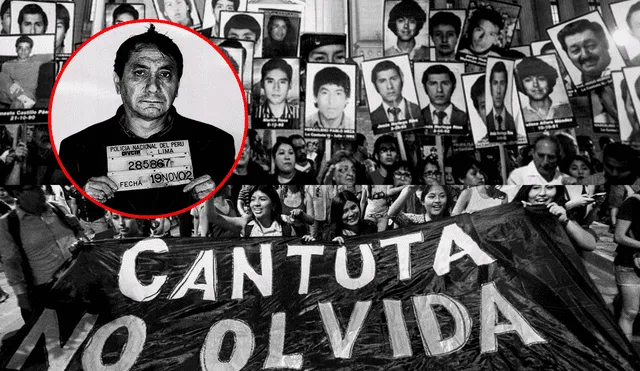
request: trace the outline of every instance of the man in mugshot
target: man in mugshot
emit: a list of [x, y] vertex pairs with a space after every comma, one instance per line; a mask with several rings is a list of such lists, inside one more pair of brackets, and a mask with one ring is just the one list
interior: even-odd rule
[[132, 5], [128, 4], [121, 4], [115, 8], [112, 14], [112, 23], [113, 25], [132, 20], [135, 20], [139, 19], [139, 13]]
[[[115, 58], [113, 78], [116, 93], [120, 95], [123, 103], [112, 118], [89, 127], [63, 140], [60, 147], [60, 159], [72, 180], [94, 199], [121, 212], [149, 215], [163, 214], [185, 208], [209, 194], [224, 178], [232, 167], [236, 155], [233, 137], [224, 131], [208, 124], [189, 119], [177, 113], [173, 103], [176, 97], [183, 72], [183, 56], [178, 46], [167, 36], [156, 31], [151, 24], [146, 32], [132, 36], [120, 45]], [[125, 178], [118, 183], [107, 176], [109, 159], [107, 151], [115, 146], [130, 145], [129, 148], [161, 148], [163, 153], [173, 153], [173, 148], [168, 149], [161, 143], [170, 143], [177, 151], [184, 146], [184, 142], [189, 143], [191, 170], [178, 167], [164, 170], [168, 179], [172, 173], [178, 178], [193, 179], [186, 185], [168, 185], [163, 178], [158, 181], [165, 186], [121, 191], [133, 182], [143, 181], [143, 176], [129, 180]], [[150, 163], [148, 168], [166, 168], [159, 165]], [[158, 180], [154, 174], [149, 176], [152, 183]], [[193, 70], [199, 66], [185, 66]], [[135, 150], [126, 155], [136, 155]]]
[[304, 61], [314, 63], [346, 63], [346, 35], [330, 34], [303, 34], [300, 38], [300, 56]]
[[48, 25], [48, 17], [42, 8], [36, 4], [27, 4], [19, 11], [18, 22], [21, 34], [42, 34], [46, 33]]
[[429, 104], [421, 111], [427, 125], [446, 126], [454, 126], [463, 127], [457, 130], [466, 130], [468, 118], [466, 112], [462, 111], [451, 102], [451, 98], [457, 84], [457, 80], [455, 74], [447, 67], [443, 65], [432, 65], [423, 73], [421, 82], [429, 98]]
[[263, 50], [262, 57], [266, 58], [283, 57], [296, 57], [296, 49], [293, 32], [294, 32], [293, 25], [288, 17], [277, 15], [272, 15], [267, 22], [266, 33], [265, 37], [263, 40]]
[[493, 107], [486, 117], [486, 122], [488, 131], [491, 132], [499, 131], [503, 132], [507, 131], [516, 135], [515, 124], [513, 117], [504, 105], [507, 91], [508, 81], [508, 75], [505, 64], [503, 62], [499, 61], [492, 67], [489, 79], [490, 86], [490, 90], [492, 97]]
[[326, 67], [321, 70], [314, 76], [313, 87], [313, 91], [315, 102], [314, 104], [319, 110], [305, 119], [305, 125], [310, 128], [319, 129], [325, 128], [336, 129], [348, 129], [352, 130], [355, 128], [353, 119], [346, 116], [344, 112], [350, 98], [350, 79], [347, 73], [336, 67]]
[[385, 56], [392, 56], [400, 54], [408, 53], [411, 60], [429, 60], [429, 52], [428, 47], [418, 44], [415, 39], [418, 34], [426, 22], [427, 19], [425, 11], [413, 0], [403, 0], [393, 7], [390, 12], [387, 27], [394, 33], [397, 38], [396, 44], [385, 50]]
[[265, 101], [259, 108], [256, 117], [266, 119], [280, 118], [281, 119], [297, 119], [299, 115], [297, 106], [288, 103], [287, 98], [292, 86], [293, 69], [285, 60], [278, 58], [268, 60], [262, 67], [260, 84], [264, 92]]
[[558, 76], [557, 70], [538, 57], [530, 57], [523, 59], [515, 68], [516, 77], [515, 81], [517, 90], [528, 97], [528, 103], [522, 108], [524, 121], [527, 122], [542, 121], [555, 119], [572, 117], [573, 115], [570, 104], [563, 102], [564, 103], [553, 102], [550, 96], [554, 90]]
[[461, 22], [460, 18], [451, 12], [441, 11], [431, 17], [429, 23], [429, 33], [432, 42], [435, 47], [437, 61], [455, 60], [455, 50], [461, 30]]
[[[626, 18], [626, 22], [630, 30], [632, 36], [640, 43], [640, 1], [633, 4], [629, 9]], [[637, 55], [630, 60], [630, 65], [635, 66], [640, 66], [640, 54]]]
[[609, 51], [609, 45], [605, 31], [600, 24], [585, 19], [581, 19], [567, 24], [558, 34], [557, 38], [562, 48], [576, 68], [581, 71], [581, 78], [575, 85], [583, 84], [605, 76], [609, 76], [611, 72], [609, 66], [611, 62], [611, 57]]
[[418, 119], [421, 124], [425, 123], [418, 105], [405, 99], [402, 94], [403, 86], [403, 74], [399, 66], [391, 61], [386, 60], [375, 65], [372, 71], [371, 80], [376, 90], [382, 99], [382, 104], [371, 113], [371, 120], [374, 125], [390, 122], [396, 122], [411, 119]]
[[478, 56], [499, 55], [498, 53], [491, 53], [493, 46], [497, 44], [499, 40], [501, 32], [504, 27], [504, 21], [499, 12], [490, 8], [478, 8], [473, 13], [469, 19], [465, 39], [461, 41], [460, 52], [465, 53], [471, 53]]
[[214, 22], [212, 27], [206, 28], [201, 31], [202, 34], [207, 37], [218, 37], [219, 33], [220, 15], [221, 11], [237, 11], [239, 7], [240, 0], [212, 0], [211, 5], [213, 10]]
[[58, 54], [63, 53], [65, 47], [64, 42], [65, 38], [70, 26], [70, 16], [67, 8], [63, 5], [57, 2], [56, 7], [56, 25], [55, 48], [55, 53]]
[[234, 39], [246, 40], [255, 42], [259, 40], [261, 33], [261, 27], [257, 20], [249, 15], [245, 14], [236, 14], [229, 19], [224, 28], [224, 37]]
[[171, 21], [182, 25], [188, 27], [192, 27], [195, 23], [191, 16], [191, 4], [190, 0], [157, 0], [160, 7], [160, 12], [166, 19]]

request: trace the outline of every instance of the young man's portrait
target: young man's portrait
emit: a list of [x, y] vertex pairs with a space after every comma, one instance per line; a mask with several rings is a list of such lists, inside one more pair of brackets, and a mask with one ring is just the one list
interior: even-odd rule
[[260, 96], [253, 101], [252, 128], [278, 128], [295, 129], [299, 128], [299, 60], [292, 58], [274, 58], [268, 59], [254, 59], [254, 81], [260, 86]]
[[168, 20], [190, 28], [199, 28], [201, 25], [201, 20], [196, 7], [194, 0], [154, 0], [154, 3], [159, 19]]
[[33, 35], [55, 33], [55, 29], [54, 20], [56, 20], [56, 3], [39, 2], [15, 0], [11, 2], [11, 34], [22, 34]]
[[254, 42], [254, 57], [259, 58], [262, 54], [262, 26], [264, 23], [264, 13], [250, 12], [239, 12], [221, 11], [220, 16], [220, 33], [223, 38], [244, 40]]
[[285, 57], [297, 57], [298, 36], [300, 27], [300, 14], [295, 12], [291, 12], [276, 10], [265, 10], [265, 26], [263, 32], [264, 37], [262, 46], [263, 48], [262, 57], [266, 58]]
[[512, 108], [512, 93], [513, 61], [500, 59], [489, 57], [487, 61], [487, 76], [485, 84], [486, 109], [487, 113], [486, 120], [486, 124], [489, 135], [489, 141], [511, 141], [516, 140], [516, 131], [514, 118]]
[[623, 69], [624, 79], [621, 83], [619, 91], [625, 103], [623, 107], [619, 107], [619, 112], [623, 111], [626, 113], [628, 121], [631, 125], [631, 130], [626, 138], [620, 138], [636, 147], [640, 147], [640, 126], [638, 123], [638, 112], [640, 112], [640, 67], [635, 66], [633, 67], [628, 67]]
[[640, 65], [640, 0], [628, 0], [610, 4], [611, 12], [617, 26], [618, 30], [628, 37], [619, 39], [623, 42], [630, 62], [629, 66], [636, 66]]
[[466, 17], [466, 10], [431, 10], [430, 14], [429, 25], [430, 45], [434, 47], [435, 54], [431, 60], [442, 61], [455, 61], [455, 53], [460, 37], [462, 26]]
[[145, 5], [142, 3], [138, 4], [132, 3], [126, 3], [122, 4], [105, 4], [105, 26], [109, 27], [113, 25], [128, 21], [141, 19], [145, 18]]
[[199, 31], [206, 37], [219, 37], [220, 33], [220, 15], [222, 11], [242, 11], [246, 10], [246, 4], [247, 0], [205, 0], [204, 5], [203, 26], [203, 30]]
[[427, 16], [429, 9], [429, 2], [425, 0], [386, 0], [384, 4], [384, 56], [393, 56], [401, 54], [408, 54], [410, 59], [416, 61], [429, 60], [428, 41], [428, 20]]
[[[616, 101], [617, 107], [621, 107], [618, 111], [618, 120], [619, 126], [618, 131], [620, 135], [621, 142], [629, 145], [633, 147], [637, 150], [640, 150], [640, 121], [635, 108], [631, 91], [622, 71], [613, 71], [612, 76], [613, 84], [616, 91]], [[637, 82], [640, 86], [640, 81], [636, 81]]]
[[67, 54], [71, 54], [73, 50], [73, 28], [74, 24], [73, 22], [74, 18], [73, 17], [75, 4], [70, 2], [67, 3], [61, 2], [56, 4], [56, 17], [55, 40], [55, 55]]
[[[245, 90], [250, 91], [252, 86], [253, 64], [253, 56], [255, 43], [251, 41], [235, 39], [211, 38], [212, 41], [221, 48], [230, 51], [232, 55], [238, 55], [237, 52], [241, 56], [236, 61], [242, 72], [241, 77]], [[238, 51], [234, 54], [233, 50]]]

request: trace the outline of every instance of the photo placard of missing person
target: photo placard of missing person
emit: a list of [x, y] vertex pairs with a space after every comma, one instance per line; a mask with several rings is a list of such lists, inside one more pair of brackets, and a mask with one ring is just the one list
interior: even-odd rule
[[431, 9], [429, 13], [429, 38], [430, 56], [429, 60], [434, 61], [455, 61], [456, 52], [460, 39], [462, 28], [466, 20], [467, 9]]
[[562, 79], [556, 56], [552, 54], [547, 54], [519, 59], [515, 61], [514, 85], [518, 93], [519, 105], [527, 133], [565, 129], [577, 126]]
[[56, 3], [52, 2], [44, 2], [17, 0], [10, 1], [10, 14], [15, 16], [11, 16], [11, 34], [27, 34], [31, 35], [52, 34], [56, 33], [56, 25], [53, 20], [56, 20]]
[[469, 74], [465, 74], [461, 76], [461, 81], [465, 95], [465, 103], [469, 118], [471, 130], [475, 148], [478, 149], [498, 146], [498, 143], [490, 142], [486, 123], [485, 86], [485, 73], [473, 73]]
[[0, 67], [0, 123], [30, 123], [47, 122], [49, 101], [56, 76], [56, 65], [54, 58], [55, 35], [51, 34], [44, 35], [0, 35], [0, 58], [3, 62]]
[[619, 131], [621, 142], [629, 145], [637, 149], [640, 149], [640, 122], [633, 103], [631, 93], [622, 71], [615, 71], [611, 73], [615, 92], [618, 117]]
[[259, 58], [262, 54], [262, 32], [264, 21], [264, 13], [254, 12], [236, 12], [224, 10], [220, 12], [220, 37], [223, 38], [245, 40], [254, 42], [254, 57]]
[[304, 133], [304, 137], [346, 140], [355, 140], [356, 126], [356, 92], [357, 66], [344, 64], [307, 63]]
[[492, 57], [488, 57], [485, 84], [486, 126], [488, 130], [488, 137], [490, 142], [509, 142], [517, 140], [512, 100], [513, 74], [514, 61], [506, 59]]
[[194, 0], [152, 0], [159, 20], [166, 20], [177, 23], [183, 26], [189, 27], [193, 29], [200, 29], [202, 22]]
[[[547, 32], [557, 51], [561, 61], [566, 68], [578, 92], [583, 93], [611, 83], [611, 71], [623, 69], [626, 65], [620, 53], [599, 12], [594, 11], [587, 14], [550, 27]], [[589, 53], [583, 53], [584, 48], [588, 47]]]
[[574, 85], [565, 66], [561, 61], [553, 42], [546, 40], [544, 41], [535, 41], [530, 44], [532, 55], [537, 55], [548, 54], [555, 55], [557, 60], [557, 64], [560, 70], [561, 76], [565, 90], [569, 98], [574, 97], [577, 93]]
[[252, 129], [300, 129], [300, 62], [298, 58], [255, 58], [253, 65], [254, 86], [259, 87], [259, 95], [253, 97], [252, 118]]
[[203, 23], [201, 32], [205, 37], [220, 37], [220, 15], [221, 11], [246, 11], [247, 7], [247, 0], [204, 0]]
[[363, 61], [362, 67], [369, 110], [374, 134], [379, 134], [424, 128], [425, 124], [418, 102], [417, 94], [408, 55], [404, 55], [368, 60]]
[[[626, 141], [632, 143], [637, 147], [639, 147], [640, 137], [640, 129], [638, 126], [638, 112], [640, 112], [640, 67], [627, 67], [622, 70], [626, 82], [633, 107], [635, 110], [635, 116], [631, 111], [631, 107], [627, 107], [628, 103], [625, 105], [625, 109], [632, 125], [632, 131], [626, 139]], [[631, 119], [635, 117], [635, 121]]]
[[428, 24], [429, 4], [429, 0], [384, 0], [383, 21], [382, 23], [383, 27], [382, 33], [384, 36], [383, 42], [384, 50], [384, 56], [392, 56], [407, 53], [412, 61], [422, 61], [429, 60], [429, 52], [428, 48], [429, 40], [429, 29]]
[[511, 43], [521, 7], [515, 4], [497, 1], [477, 0], [470, 0], [468, 9], [468, 13], [463, 32], [456, 54], [458, 60], [479, 66], [485, 66], [488, 56], [499, 57], [505, 55]]
[[[213, 38], [209, 38], [212, 42], [222, 49], [229, 51], [230, 55], [241, 56], [234, 61], [239, 65], [242, 72], [241, 77], [244, 89], [247, 91], [251, 91], [252, 83], [254, 51], [255, 43], [252, 41], [235, 39]], [[241, 53], [236, 55], [235, 50], [239, 51]]]
[[617, 37], [618, 45], [623, 46], [626, 50], [629, 61], [629, 66], [640, 66], [640, 0], [627, 0], [609, 4], [613, 17], [617, 27], [617, 32], [626, 37]]
[[66, 60], [71, 54], [73, 52], [74, 30], [74, 22], [75, 4], [71, 2], [56, 2], [56, 27], [55, 31], [56, 35], [55, 44], [55, 55], [58, 60], [62, 59]]
[[263, 9], [265, 17], [263, 32], [262, 53], [262, 58], [273, 58], [278, 57], [282, 58], [289, 57], [297, 57], [298, 44], [301, 20], [301, 14], [298, 12], [273, 9]]
[[121, 4], [105, 4], [105, 28], [117, 24], [127, 21], [142, 19], [146, 18], [145, 9], [145, 3], [123, 3]]

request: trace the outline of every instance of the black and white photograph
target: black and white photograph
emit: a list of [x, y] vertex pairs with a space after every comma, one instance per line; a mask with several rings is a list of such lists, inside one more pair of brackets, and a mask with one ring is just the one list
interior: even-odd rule
[[412, 61], [425, 61], [429, 60], [429, 52], [428, 48], [429, 40], [429, 0], [384, 0], [384, 7], [383, 29], [384, 41], [384, 56], [393, 56], [407, 53]]
[[451, 9], [441, 10], [431, 9], [429, 13], [429, 46], [433, 48], [429, 60], [434, 61], [455, 61], [457, 47], [460, 39], [462, 28], [466, 19], [467, 10], [463, 9]]
[[237, 64], [239, 69], [235, 71], [242, 71], [240, 75], [243, 83], [244, 89], [247, 91], [251, 91], [252, 85], [253, 63], [253, 56], [255, 43], [247, 40], [217, 38], [211, 38], [212, 42], [224, 50], [228, 51], [233, 60], [230, 62]]
[[616, 97], [615, 88], [613, 82], [611, 81], [592, 90], [587, 94], [591, 107], [591, 116], [593, 123], [593, 130], [597, 133], [610, 133], [618, 131], [618, 108], [616, 102]]
[[105, 27], [109, 27], [113, 25], [128, 21], [147, 18], [145, 16], [145, 3], [120, 3], [118, 4], [105, 4]]
[[561, 63], [560, 57], [553, 43], [553, 42], [547, 40], [543, 41], [535, 41], [530, 44], [532, 55], [555, 55], [557, 60], [557, 64], [560, 70], [561, 75], [565, 89], [565, 90], [570, 98], [576, 95], [577, 93], [573, 84], [573, 82], [566, 68], [562, 62]]
[[0, 59], [1, 63], [0, 70], [0, 123], [18, 123], [47, 122], [49, 100], [56, 76], [54, 56], [54, 49], [55, 35], [14, 35], [0, 36]]
[[616, 100], [616, 104], [619, 108], [617, 112], [618, 116], [617, 118], [619, 134], [622, 142], [635, 148], [640, 150], [640, 125], [633, 102], [630, 90], [622, 71], [613, 71], [612, 76], [613, 83], [615, 90]]
[[220, 37], [220, 15], [221, 11], [246, 11], [247, 5], [247, 0], [205, 0], [204, 4], [203, 23], [201, 33], [207, 37]]
[[263, 35], [262, 31], [264, 22], [264, 13], [252, 12], [233, 12], [224, 10], [220, 12], [220, 38], [245, 40], [254, 42], [254, 57], [259, 58], [262, 54], [262, 41]]
[[299, 58], [255, 58], [253, 65], [253, 73], [254, 85], [258, 85], [260, 93], [258, 97], [254, 97], [252, 112], [252, 129], [300, 129], [300, 73]]
[[168, 20], [193, 29], [198, 29], [203, 25], [194, 0], [153, 0], [154, 5], [158, 18], [162, 20]]
[[617, 32], [625, 37], [617, 37], [615, 41], [622, 45], [626, 51], [630, 66], [640, 66], [640, 1], [636, 0], [625, 0], [609, 4], [615, 22], [617, 27]]
[[501, 57], [510, 46], [515, 30], [521, 7], [515, 4], [497, 1], [483, 0], [471, 0], [469, 4], [466, 22], [464, 26], [462, 36], [457, 48], [457, 59], [475, 65], [484, 66], [488, 56]]
[[342, 64], [309, 63], [306, 70], [306, 85], [304, 133], [304, 137], [315, 138], [336, 139], [340, 140], [349, 139], [355, 139], [356, 129], [356, 93], [357, 65]]
[[528, 133], [544, 131], [564, 129], [576, 126], [573, 112], [562, 79], [556, 56], [552, 54], [545, 54], [516, 60], [514, 73], [515, 87], [517, 89], [522, 116]]
[[74, 29], [74, 14], [75, 4], [71, 2], [58, 2], [56, 5], [56, 18], [55, 41], [55, 51], [56, 57], [69, 57], [73, 51]]
[[[246, 110], [244, 104], [244, 91], [235, 74], [219, 52], [194, 31], [164, 23], [133, 23], [120, 26], [95, 38], [78, 52], [61, 74], [53, 101], [50, 121], [54, 145], [64, 169], [74, 185], [102, 206], [126, 215], [161, 215], [183, 211], [201, 201], [225, 180], [238, 156], [246, 128]], [[225, 89], [212, 89], [211, 86], [225, 86]]]
[[425, 124], [418, 101], [417, 93], [408, 56], [407, 54], [398, 56], [364, 61], [362, 67], [369, 110], [374, 134], [378, 134], [422, 128]]
[[488, 137], [490, 142], [509, 142], [517, 140], [512, 100], [513, 94], [513, 75], [514, 61], [506, 59], [502, 59], [493, 57], [487, 58], [487, 68], [485, 86], [486, 125], [488, 132]]
[[[624, 111], [626, 111], [632, 129], [627, 136], [621, 139], [629, 143], [633, 143], [635, 148], [640, 145], [640, 129], [638, 125], [638, 112], [640, 112], [640, 66], [633, 67], [628, 67], [623, 69], [624, 79], [628, 89], [628, 94], [622, 88], [619, 93], [624, 97], [625, 101]], [[631, 102], [635, 112], [631, 112], [631, 107], [627, 107], [628, 95], [631, 98]], [[622, 107], [618, 108], [620, 112]]]
[[[301, 21], [300, 22], [300, 33], [307, 32], [314, 32], [321, 31], [315, 26], [316, 22], [315, 17], [306, 17], [306, 9], [310, 5], [307, 1], [293, 0], [247, 0], [247, 11], [264, 13], [268, 10], [274, 10], [291, 11], [300, 14]], [[326, 17], [329, 19], [332, 17], [328, 16]]]
[[531, 49], [530, 45], [524, 45], [520, 46], [512, 46], [508, 49], [511, 51], [514, 51], [518, 53], [520, 53], [526, 57], [530, 57], [533, 55]]
[[300, 36], [300, 56], [303, 61], [311, 63], [345, 63], [347, 59], [347, 40], [346, 35], [342, 34], [310, 33], [305, 33]]
[[464, 72], [464, 63], [448, 62], [414, 62], [413, 68], [415, 83], [417, 89], [420, 108], [425, 121], [425, 135], [465, 135], [469, 133], [468, 118], [465, 105], [463, 88], [461, 82], [461, 77]]
[[52, 34], [56, 33], [56, 26], [53, 22], [56, 18], [56, 3], [52, 2], [41, 2], [17, 0], [11, 0], [10, 5], [11, 18], [11, 34], [31, 34], [35, 35], [44, 34]]
[[301, 22], [300, 13], [297, 12], [271, 9], [265, 9], [265, 25], [263, 30], [262, 55], [263, 58], [278, 58], [297, 57], [298, 44], [300, 27]]
[[626, 65], [599, 12], [595, 11], [582, 16], [575, 18], [549, 28], [547, 32], [571, 78], [578, 92], [582, 93], [609, 84], [611, 80], [610, 73], [615, 70], [619, 70]]
[[487, 119], [485, 88], [485, 80], [486, 78], [484, 73], [474, 73], [470, 74], [465, 74], [461, 76], [461, 81], [463, 88], [466, 107], [468, 114], [472, 135], [475, 147], [479, 149], [498, 146], [498, 143], [489, 141], [489, 131], [486, 124]]
[[362, 70], [362, 64], [364, 61], [364, 56], [360, 55], [361, 56], [356, 56], [350, 59], [357, 65], [356, 74], [357, 72], [355, 97], [357, 98], [357, 106], [366, 106], [366, 95], [364, 91], [364, 84]]

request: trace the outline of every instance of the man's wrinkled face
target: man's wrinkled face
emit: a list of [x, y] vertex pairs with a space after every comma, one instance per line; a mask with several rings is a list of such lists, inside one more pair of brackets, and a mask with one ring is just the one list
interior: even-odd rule
[[546, 76], [540, 75], [531, 75], [525, 76], [522, 80], [522, 84], [524, 88], [525, 94], [532, 100], [536, 101], [540, 101], [544, 100], [548, 97], [551, 92], [548, 81]]
[[307, 147], [305, 142], [304, 139], [297, 138], [292, 140], [292, 142], [297, 162], [301, 164], [305, 164], [307, 160], [307, 152], [306, 147]]
[[21, 34], [44, 34], [46, 30], [42, 14], [36, 13], [38, 14], [24, 14], [22, 23], [20, 23], [20, 30]]
[[191, 21], [189, 10], [189, 6], [187, 3], [188, 0], [164, 0], [164, 8], [166, 17], [171, 21], [178, 23], [182, 25], [190, 25]]
[[287, 25], [285, 21], [281, 19], [277, 19], [272, 22], [270, 31], [270, 35], [273, 40], [278, 41], [283, 41], [285, 38], [287, 34], [288, 29]]
[[290, 86], [290, 81], [286, 73], [279, 69], [275, 69], [268, 71], [263, 79], [263, 85], [266, 97], [268, 102], [273, 105], [278, 105], [284, 103], [287, 97]]
[[557, 167], [558, 157], [558, 150], [557, 146], [553, 142], [546, 140], [541, 140], [536, 144], [533, 155], [533, 160], [537, 170], [542, 175], [546, 177], [551, 176], [555, 173]]
[[432, 41], [438, 53], [443, 56], [447, 56], [452, 55], [455, 50], [456, 45], [458, 40], [458, 36], [455, 31], [455, 28], [451, 25], [445, 24], [441, 24], [433, 28], [433, 33], [431, 36]]
[[34, 125], [34, 130], [32, 139], [34, 143], [38, 148], [43, 149], [52, 149], [49, 135], [48, 126], [46, 125]]
[[497, 72], [492, 74], [490, 85], [493, 102], [493, 106], [498, 109], [502, 108], [504, 105], [504, 101], [506, 92], [507, 82], [507, 74], [503, 72]]
[[389, 104], [398, 102], [402, 96], [402, 84], [403, 86], [402, 78], [394, 68], [386, 70], [382, 70], [377, 73], [375, 83], [376, 89], [381, 96], [383, 100]]
[[22, 42], [17, 45], [16, 50], [18, 58], [18, 60], [25, 60], [30, 56], [32, 48], [31, 44], [27, 42]]
[[611, 58], [606, 44], [606, 40], [600, 40], [592, 30], [587, 30], [579, 33], [567, 36], [565, 40], [568, 56], [574, 65], [585, 75], [592, 77], [599, 77], [611, 62]]
[[451, 98], [453, 91], [453, 83], [450, 78], [449, 74], [444, 73], [442, 74], [429, 74], [425, 86], [425, 88], [431, 104], [442, 105], [447, 105], [451, 103]]
[[231, 39], [235, 39], [252, 41], [256, 42], [257, 40], [257, 36], [255, 33], [248, 29], [240, 29], [230, 28], [227, 36], [226, 37]]
[[179, 83], [177, 64], [174, 59], [160, 52], [154, 45], [138, 45], [137, 50], [133, 52], [125, 65], [122, 79], [114, 71], [114, 81], [117, 93], [121, 95], [126, 113], [144, 120], [153, 120], [163, 117], [172, 105], [178, 93]]
[[325, 62], [336, 63], [346, 63], [346, 49], [345, 45], [337, 44], [331, 44], [327, 45], [321, 46], [312, 50], [309, 54], [308, 58], [308, 62], [314, 62], [321, 63]]
[[402, 17], [397, 19], [395, 23], [396, 27], [396, 31], [395, 33], [397, 36], [399, 41], [409, 41], [415, 38], [417, 31], [417, 22], [415, 17]]

